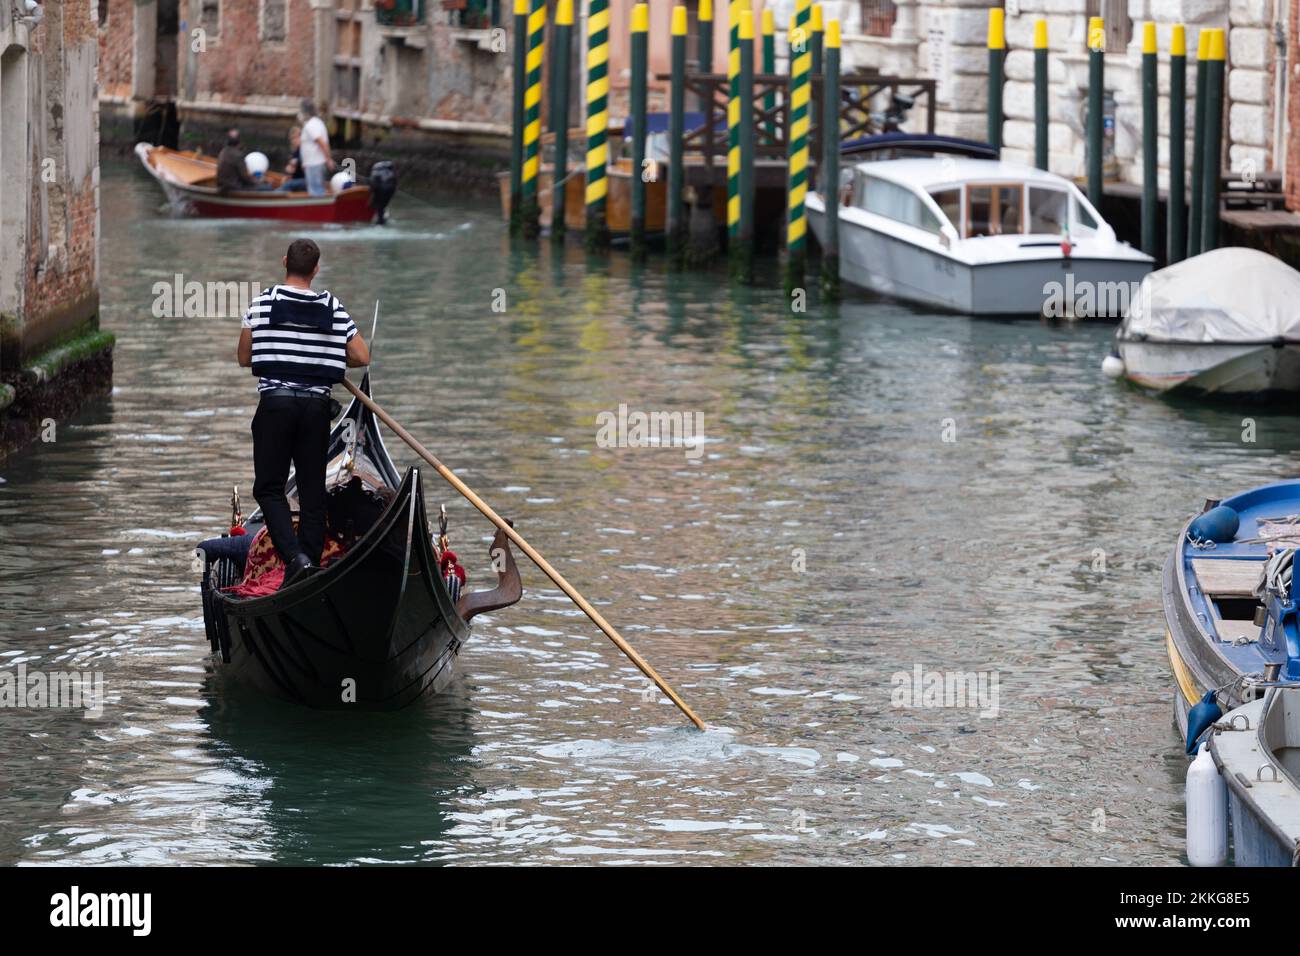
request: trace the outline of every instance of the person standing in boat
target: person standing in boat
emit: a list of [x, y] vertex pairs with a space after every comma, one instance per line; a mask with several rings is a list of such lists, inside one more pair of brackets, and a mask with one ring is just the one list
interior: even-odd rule
[[305, 178], [308, 192], [315, 196], [328, 195], [327, 181], [328, 173], [332, 173], [335, 167], [330, 148], [328, 131], [323, 120], [315, 114], [315, 107], [311, 100], [302, 100], [299, 116], [302, 123], [301, 138], [299, 149], [301, 164], [301, 175]]
[[[331, 386], [343, 380], [346, 368], [369, 365], [369, 349], [340, 301], [327, 290], [313, 291], [311, 285], [319, 270], [320, 249], [312, 240], [300, 238], [292, 241], [284, 258], [285, 280], [256, 296], [244, 317], [237, 349], [238, 363], [258, 376], [259, 402], [252, 424], [255, 475], [254, 496], [265, 516], [268, 533], [286, 568], [283, 586], [287, 586], [319, 564], [325, 541], [326, 519], [326, 473], [331, 417]], [[291, 461], [295, 471], [300, 510], [298, 530], [295, 534], [285, 490]]]

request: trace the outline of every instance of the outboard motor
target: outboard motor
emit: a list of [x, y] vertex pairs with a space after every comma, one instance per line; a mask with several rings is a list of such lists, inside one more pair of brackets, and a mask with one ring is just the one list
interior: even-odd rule
[[371, 194], [370, 203], [375, 212], [377, 223], [382, 224], [386, 221], [386, 208], [395, 193], [397, 184], [397, 175], [393, 163], [389, 161], [380, 161], [373, 165], [370, 172], [369, 183]]

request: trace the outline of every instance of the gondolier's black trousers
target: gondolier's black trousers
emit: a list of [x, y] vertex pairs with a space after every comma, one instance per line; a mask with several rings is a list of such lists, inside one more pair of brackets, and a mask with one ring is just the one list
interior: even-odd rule
[[[326, 470], [331, 418], [331, 403], [328, 397], [284, 397], [262, 396], [252, 422], [255, 473], [254, 496], [264, 515], [269, 534], [280, 557], [287, 564], [300, 553], [306, 554], [313, 565], [319, 565], [323, 550], [326, 526]], [[295, 535], [285, 491], [291, 461], [295, 470], [300, 513], [298, 531]]]

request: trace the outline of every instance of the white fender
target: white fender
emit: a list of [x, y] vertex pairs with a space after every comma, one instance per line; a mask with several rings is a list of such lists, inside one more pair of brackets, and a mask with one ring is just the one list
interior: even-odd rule
[[1186, 848], [1189, 864], [1198, 867], [1217, 867], [1226, 865], [1228, 855], [1227, 788], [1205, 744], [1201, 743], [1196, 757], [1189, 766], [1186, 779]]

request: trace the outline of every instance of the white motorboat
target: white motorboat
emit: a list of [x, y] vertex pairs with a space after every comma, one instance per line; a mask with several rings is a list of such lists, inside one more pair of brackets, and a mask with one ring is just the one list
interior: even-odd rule
[[1121, 365], [1108, 358], [1113, 374], [1120, 374], [1135, 383], [1154, 390], [1236, 396], [1300, 391], [1300, 273], [1267, 253], [1245, 248], [1224, 248], [1205, 253], [1156, 272], [1145, 279], [1116, 335], [1116, 348]]
[[[978, 315], [1042, 315], [1071, 318], [1121, 317], [1140, 282], [1153, 266], [1152, 258], [1121, 241], [1083, 194], [1069, 180], [1032, 167], [1001, 161], [988, 145], [945, 137], [887, 133], [845, 145], [845, 158], [887, 151], [912, 155], [855, 162], [843, 171], [838, 202], [840, 273], [844, 280], [869, 290], [936, 308]], [[825, 243], [825, 196], [810, 191], [805, 204], [814, 233]], [[916, 155], [927, 152], [951, 155]]]

